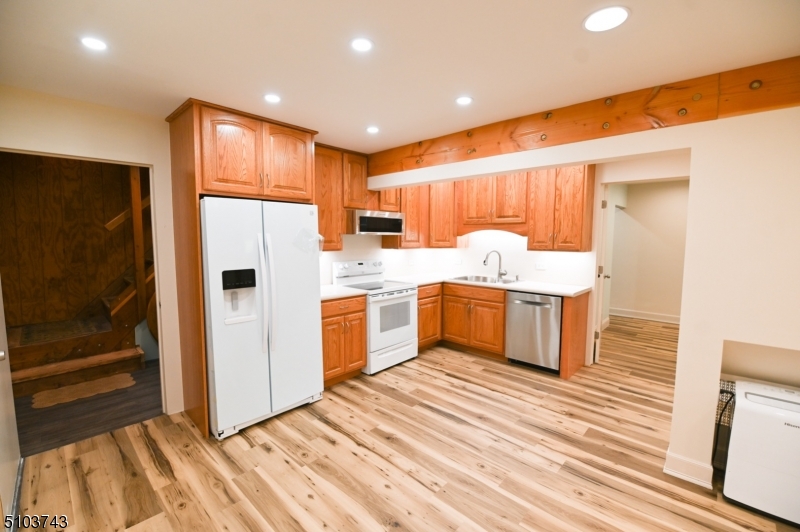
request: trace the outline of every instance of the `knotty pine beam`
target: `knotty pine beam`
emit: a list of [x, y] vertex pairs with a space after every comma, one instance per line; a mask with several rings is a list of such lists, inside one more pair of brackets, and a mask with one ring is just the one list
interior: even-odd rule
[[624, 134], [800, 105], [800, 56], [683, 81], [625, 93], [507, 120], [375, 153], [368, 157], [368, 175], [373, 176], [510, 153]]

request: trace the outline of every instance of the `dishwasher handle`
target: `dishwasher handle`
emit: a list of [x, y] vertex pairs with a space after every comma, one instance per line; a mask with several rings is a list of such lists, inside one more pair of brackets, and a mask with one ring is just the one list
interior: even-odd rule
[[522, 300], [518, 299], [516, 299], [512, 301], [516, 304], [523, 304], [528, 305], [545, 308], [552, 308], [552, 304], [548, 303], [539, 302]]

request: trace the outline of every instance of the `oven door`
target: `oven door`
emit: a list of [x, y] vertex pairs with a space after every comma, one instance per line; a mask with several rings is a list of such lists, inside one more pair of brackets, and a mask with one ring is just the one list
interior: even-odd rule
[[369, 352], [374, 352], [417, 338], [417, 290], [413, 290], [397, 294], [381, 294], [368, 296], [368, 333]]

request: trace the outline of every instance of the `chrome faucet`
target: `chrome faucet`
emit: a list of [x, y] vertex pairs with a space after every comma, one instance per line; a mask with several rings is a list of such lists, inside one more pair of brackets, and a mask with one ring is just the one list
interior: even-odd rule
[[507, 271], [502, 269], [502, 258], [500, 253], [495, 250], [491, 250], [486, 256], [483, 262], [484, 266], [487, 266], [489, 257], [492, 253], [496, 253], [498, 257], [498, 265], [497, 282], [501, 282], [503, 276], [507, 275]]

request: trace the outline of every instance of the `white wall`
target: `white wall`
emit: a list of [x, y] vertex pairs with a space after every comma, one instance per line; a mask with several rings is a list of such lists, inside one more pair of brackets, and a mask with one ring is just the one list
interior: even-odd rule
[[[384, 188], [538, 168], [618, 160], [633, 156], [687, 149], [691, 151], [690, 184], [677, 370], [670, 444], [665, 469], [668, 473], [708, 486], [713, 472], [710, 462], [723, 347], [725, 339], [797, 351], [800, 347], [800, 274], [800, 209], [797, 202], [800, 197], [800, 107], [787, 109], [623, 135], [451, 164], [443, 167], [414, 170], [370, 178], [369, 187]], [[628, 180], [606, 175], [599, 177], [595, 218], [595, 244], [602, 224], [599, 206], [602, 184]], [[754, 312], [749, 298], [742, 298], [743, 292], [759, 295], [759, 310]], [[596, 302], [591, 301], [591, 323], [597, 323]], [[590, 260], [592, 273], [597, 262]]]
[[152, 170], [151, 198], [154, 224], [157, 293], [160, 304], [159, 318], [160, 322], [162, 388], [165, 410], [170, 413], [183, 411], [183, 399], [178, 328], [176, 276], [175, 270], [168, 124], [160, 117], [147, 116], [112, 108], [95, 105], [0, 85], [0, 149], [115, 162], [141, 166], [150, 166]]
[[632, 184], [627, 187], [627, 207], [616, 212], [613, 231], [612, 288], [610, 292], [610, 314], [679, 324], [680, 315], [689, 186], [689, 180]]
[[380, 236], [344, 235], [344, 250], [337, 252], [323, 252], [321, 259], [321, 283], [331, 284], [331, 262], [336, 261], [367, 259], [379, 259], [385, 263], [387, 277], [432, 273], [443, 274], [450, 276], [469, 274], [495, 276], [498, 268], [498, 259], [494, 254], [486, 267], [482, 262], [489, 251], [496, 250], [502, 254], [503, 267], [508, 273], [508, 278], [513, 278], [517, 275], [523, 280], [589, 286], [593, 285], [590, 264], [593, 260], [591, 253], [566, 253], [527, 251], [527, 237], [503, 231], [479, 231], [459, 238], [459, 248], [447, 249], [412, 249], [404, 250], [382, 249]]

